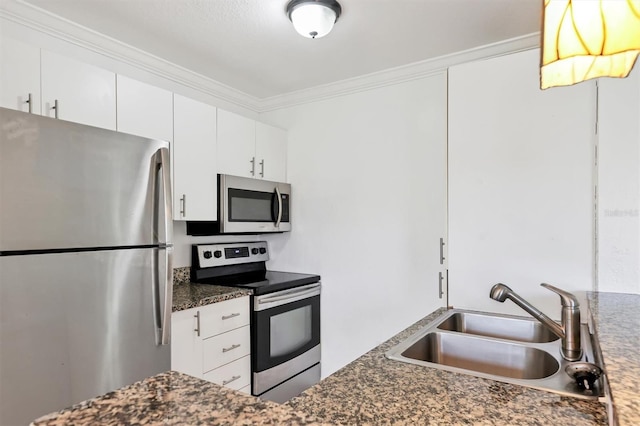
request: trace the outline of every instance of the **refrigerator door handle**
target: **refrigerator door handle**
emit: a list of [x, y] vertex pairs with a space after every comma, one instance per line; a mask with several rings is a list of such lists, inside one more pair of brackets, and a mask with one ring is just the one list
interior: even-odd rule
[[171, 187], [170, 172], [169, 149], [164, 147], [159, 149], [160, 159], [159, 165], [162, 173], [162, 190], [164, 202], [163, 210], [164, 208], [164, 236], [166, 245], [171, 243], [173, 233], [172, 200]]
[[[152, 300], [155, 330], [155, 339], [156, 345], [169, 345], [170, 341], [173, 283], [173, 271], [172, 267], [173, 247], [154, 249], [152, 278], [153, 282], [152, 296]], [[164, 252], [164, 258], [161, 267], [158, 258], [161, 252]], [[161, 298], [161, 290], [164, 296]], [[161, 282], [163, 287], [161, 288]]]
[[162, 180], [162, 191], [164, 203], [162, 207], [164, 210], [164, 222], [163, 227], [165, 242], [169, 246], [164, 248], [164, 274], [163, 278], [164, 284], [164, 304], [160, 313], [161, 318], [160, 331], [160, 344], [169, 346], [170, 342], [172, 304], [173, 276], [173, 271], [172, 267], [173, 261], [173, 248], [170, 246], [173, 234], [172, 199], [171, 189], [169, 149], [164, 147], [159, 149], [160, 159], [160, 165]]
[[164, 250], [165, 254], [165, 272], [164, 305], [162, 313], [161, 344], [164, 345], [169, 345], [171, 338], [171, 318], [172, 310], [173, 274], [173, 270], [172, 266], [173, 262], [173, 247], [168, 247]]

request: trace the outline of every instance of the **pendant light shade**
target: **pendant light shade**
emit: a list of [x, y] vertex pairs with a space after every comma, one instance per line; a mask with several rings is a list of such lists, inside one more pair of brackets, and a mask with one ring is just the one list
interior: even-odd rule
[[324, 36], [330, 32], [341, 13], [341, 6], [337, 1], [329, 0], [293, 0], [287, 6], [287, 14], [297, 32], [305, 37], [312, 38], [319, 38]]
[[557, 86], [564, 86], [599, 77], [626, 77], [632, 69], [640, 51], [640, 0], [544, 0], [541, 68], [540, 72], [542, 89]]

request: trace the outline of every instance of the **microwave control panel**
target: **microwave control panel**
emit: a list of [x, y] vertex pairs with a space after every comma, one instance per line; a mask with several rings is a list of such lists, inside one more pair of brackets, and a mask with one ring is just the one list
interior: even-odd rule
[[193, 246], [197, 255], [199, 267], [202, 268], [222, 266], [265, 261], [269, 261], [269, 255], [266, 241], [258, 242], [218, 244], [213, 244], [195, 245]]

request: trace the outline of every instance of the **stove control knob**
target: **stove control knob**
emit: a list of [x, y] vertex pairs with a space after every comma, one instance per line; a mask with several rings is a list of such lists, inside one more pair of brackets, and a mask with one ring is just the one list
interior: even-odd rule
[[265, 254], [266, 252], [266, 248], [262, 247], [259, 250], [260, 254]]
[[206, 259], [210, 259], [212, 256], [212, 252], [210, 251], [206, 251], [203, 253], [203, 257]]
[[253, 255], [257, 255], [259, 252], [258, 248], [253, 248], [252, 247], [251, 252]]
[[222, 256], [222, 252], [220, 250], [216, 250], [214, 253], [214, 257], [217, 258], [223, 257]]

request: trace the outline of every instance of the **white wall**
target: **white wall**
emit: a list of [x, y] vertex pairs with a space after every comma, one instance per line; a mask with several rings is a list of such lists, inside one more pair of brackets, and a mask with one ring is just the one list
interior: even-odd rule
[[490, 287], [501, 281], [553, 318], [560, 319], [559, 296], [539, 286], [543, 281], [572, 292], [593, 290], [594, 245], [593, 154], [595, 143], [595, 82], [587, 82], [569, 87], [539, 90], [539, 53], [538, 49], [452, 67], [449, 72], [449, 267], [450, 303], [455, 307], [527, 315], [511, 301], [500, 303], [489, 298]]
[[629, 78], [623, 79], [604, 78], [599, 80], [598, 186], [598, 291], [605, 291], [631, 293], [640, 293], [640, 67], [637, 63]]
[[446, 97], [446, 77], [444, 73], [431, 77], [268, 113], [263, 118], [289, 130], [288, 153], [288, 176], [292, 184], [292, 232], [268, 237], [272, 255], [270, 269], [314, 273], [322, 276], [322, 344], [323, 376], [326, 376], [445, 303], [438, 296], [439, 239], [445, 231]]

